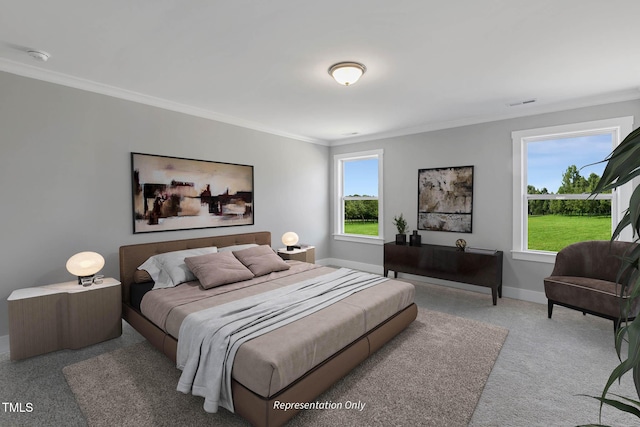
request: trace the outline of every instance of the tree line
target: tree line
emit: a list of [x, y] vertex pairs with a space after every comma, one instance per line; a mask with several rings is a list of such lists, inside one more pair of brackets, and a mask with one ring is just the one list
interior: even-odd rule
[[[544, 215], [548, 214], [567, 215], [600, 215], [607, 216], [611, 215], [611, 200], [590, 200], [530, 200], [528, 208], [529, 215]], [[586, 193], [590, 194], [596, 186], [600, 179], [597, 174], [592, 173], [586, 178], [580, 175], [579, 170], [575, 165], [570, 165], [562, 176], [562, 183], [556, 194], [582, 194]], [[546, 188], [538, 189], [531, 185], [528, 185], [527, 194], [550, 194]]]
[[[378, 222], [378, 200], [345, 200], [345, 220], [352, 222]], [[351, 195], [354, 197], [368, 197], [366, 196]]]

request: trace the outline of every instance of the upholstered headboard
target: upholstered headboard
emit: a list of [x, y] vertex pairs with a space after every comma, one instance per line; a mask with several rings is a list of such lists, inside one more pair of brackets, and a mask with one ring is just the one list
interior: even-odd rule
[[150, 257], [157, 254], [180, 250], [212, 246], [222, 247], [243, 244], [255, 243], [261, 245], [271, 245], [271, 232], [258, 232], [189, 239], [146, 243], [121, 246], [119, 250], [120, 278], [122, 285], [122, 294], [124, 303], [129, 303], [130, 287], [134, 280], [134, 274], [138, 267]]

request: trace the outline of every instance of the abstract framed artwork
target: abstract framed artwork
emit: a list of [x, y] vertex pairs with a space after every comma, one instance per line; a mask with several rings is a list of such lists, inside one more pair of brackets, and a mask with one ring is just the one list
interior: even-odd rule
[[253, 166], [137, 153], [131, 153], [133, 210], [133, 233], [140, 233], [229, 226], [254, 225], [254, 189]]
[[452, 167], [425, 169], [420, 169], [418, 173], [418, 229], [422, 230], [445, 231], [467, 233], [472, 233], [473, 182], [473, 166], [464, 166], [460, 167]]

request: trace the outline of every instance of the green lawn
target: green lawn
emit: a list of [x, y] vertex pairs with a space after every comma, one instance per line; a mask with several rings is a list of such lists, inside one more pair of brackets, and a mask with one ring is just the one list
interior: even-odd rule
[[572, 243], [587, 240], [609, 240], [611, 236], [611, 217], [607, 216], [572, 216], [550, 215], [544, 215], [540, 216], [529, 216], [528, 221], [528, 248], [534, 250], [557, 251]]
[[[542, 216], [529, 216], [528, 241], [528, 249], [556, 252], [568, 245], [579, 241], [590, 240], [608, 240], [611, 236], [611, 218], [607, 216], [576, 216], [544, 215]], [[378, 236], [378, 222], [346, 222], [344, 232], [348, 234]]]
[[344, 229], [345, 234], [352, 234], [365, 235], [378, 236], [378, 222], [345, 222]]

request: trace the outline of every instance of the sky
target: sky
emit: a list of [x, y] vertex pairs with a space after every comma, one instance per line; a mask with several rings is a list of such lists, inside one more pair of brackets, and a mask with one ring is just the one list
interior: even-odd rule
[[[584, 166], [601, 161], [609, 155], [613, 148], [610, 134], [601, 134], [561, 139], [547, 140], [527, 143], [527, 151], [528, 185], [532, 185], [538, 189], [546, 188], [550, 192], [557, 193], [562, 181], [562, 176], [570, 165], [576, 165], [581, 175], [586, 178], [593, 172], [601, 176], [606, 163], [601, 163], [580, 169]], [[344, 195], [361, 195], [378, 196], [378, 159], [366, 159], [364, 160], [349, 161], [344, 163]]]
[[602, 134], [560, 139], [531, 142], [527, 143], [527, 171], [528, 185], [532, 185], [539, 190], [546, 188], [551, 193], [557, 193], [562, 181], [562, 176], [570, 165], [576, 165], [581, 176], [587, 178], [592, 172], [601, 177], [606, 163], [601, 163], [581, 169], [583, 166], [603, 160], [609, 155], [613, 148], [610, 134]]
[[356, 195], [378, 196], [378, 159], [365, 159], [363, 160], [348, 161], [344, 163], [344, 196]]

